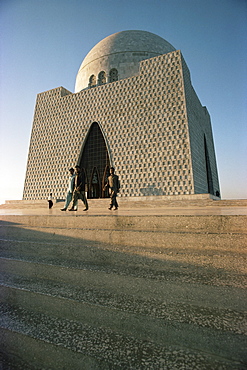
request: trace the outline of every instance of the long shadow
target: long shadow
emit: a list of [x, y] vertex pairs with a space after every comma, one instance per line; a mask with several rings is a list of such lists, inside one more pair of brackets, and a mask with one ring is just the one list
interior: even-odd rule
[[[12, 222], [0, 221], [0, 249], [1, 257], [6, 258], [20, 259], [32, 262], [46, 263], [74, 268], [79, 268], [104, 271], [109, 273], [113, 272], [120, 275], [128, 275], [147, 278], [162, 281], [169, 281], [228, 287], [232, 286], [233, 288], [246, 286], [246, 275], [240, 272], [234, 272], [223, 267], [219, 268], [212, 267], [209, 263], [205, 262], [204, 266], [188, 262], [176, 261], [176, 255], [186, 253], [183, 249], [175, 247], [177, 246], [162, 249], [158, 246], [150, 247], [143, 249], [138, 246], [115, 245], [90, 239], [59, 235], [57, 233], [46, 231], [39, 231], [21, 227], [19, 223]], [[206, 257], [217, 250], [205, 251], [199, 250]], [[194, 253], [197, 251], [196, 247], [188, 249], [187, 253]], [[242, 253], [238, 252], [238, 257], [243, 257]], [[147, 255], [147, 252], [153, 255], [151, 257]], [[232, 254], [229, 251], [229, 260]], [[159, 258], [154, 258], [156, 253]]]
[[[244, 302], [244, 289], [236, 288], [233, 283], [243, 284], [244, 275], [230, 272], [226, 269], [217, 269], [208, 265], [202, 266], [169, 259], [165, 259], [166, 253], [170, 253], [171, 249], [163, 251], [164, 255], [162, 259], [142, 254], [143, 250], [139, 247], [119, 246], [76, 237], [64, 236], [42, 231], [29, 229], [17, 223], [0, 221], [1, 261], [17, 261], [61, 267], [74, 270], [108, 274], [114, 285], [114, 276], [123, 279], [129, 279], [132, 283], [136, 280], [144, 284], [143, 295], [133, 296], [133, 291], [121, 293], [121, 287], [111, 291], [107, 291], [107, 287], [99, 289], [99, 285], [90, 287], [82, 282], [78, 288], [76, 284], [54, 281], [45, 275], [42, 284], [39, 279], [18, 276], [12, 271], [5, 270], [2, 276], [3, 286], [14, 287], [31, 291], [95, 305], [129, 313], [142, 315], [142, 321], [147, 317], [165, 321], [163, 325], [190, 325], [198, 327], [202, 332], [206, 328], [215, 330], [226, 334], [229, 339], [229, 348], [235, 345], [241, 353], [245, 339], [239, 327], [239, 317], [243, 318], [242, 312], [246, 306]], [[172, 289], [179, 289], [186, 292], [170, 300], [167, 294]], [[194, 293], [190, 294], [190, 290], [194, 292], [200, 292], [201, 301], [190, 300]], [[151, 291], [156, 286], [159, 291], [164, 290], [160, 298]], [[231, 297], [230, 306], [223, 307], [229, 297]], [[212, 296], [215, 292], [214, 302], [212, 304]], [[146, 295], [147, 289], [150, 289], [150, 294]], [[205, 296], [210, 293], [210, 298]], [[167, 296], [165, 302], [163, 296]]]

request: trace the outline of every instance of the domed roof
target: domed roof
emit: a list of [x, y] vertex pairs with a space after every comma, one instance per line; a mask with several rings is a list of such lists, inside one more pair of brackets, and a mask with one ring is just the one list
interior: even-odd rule
[[118, 79], [126, 78], [138, 74], [139, 70], [139, 62], [153, 57], [175, 51], [175, 48], [165, 40], [159, 36], [146, 31], [130, 30], [113, 34], [105, 38], [95, 45], [87, 55], [81, 65], [76, 78], [75, 92], [78, 92], [88, 87], [90, 77], [94, 75], [96, 80], [100, 72], [105, 72], [106, 76], [106, 83], [111, 69], [117, 70], [118, 75]]

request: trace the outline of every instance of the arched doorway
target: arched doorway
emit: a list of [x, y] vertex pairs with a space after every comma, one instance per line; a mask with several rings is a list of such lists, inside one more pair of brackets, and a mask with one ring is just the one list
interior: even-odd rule
[[108, 192], [103, 190], [106, 175], [108, 175], [107, 168], [109, 169], [110, 163], [108, 152], [104, 138], [101, 130], [97, 122], [94, 122], [91, 126], [88, 133], [81, 157], [80, 163], [80, 167], [84, 168], [88, 182], [88, 199], [96, 198], [100, 198], [109, 197]]

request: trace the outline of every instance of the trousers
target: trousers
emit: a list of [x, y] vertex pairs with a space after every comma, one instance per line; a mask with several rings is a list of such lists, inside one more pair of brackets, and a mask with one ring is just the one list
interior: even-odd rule
[[110, 205], [111, 209], [114, 205], [115, 208], [118, 208], [117, 197], [117, 192], [113, 190], [111, 190], [110, 197], [111, 200]]
[[[68, 190], [65, 202], [64, 208], [67, 209], [69, 205], [72, 200], [73, 196], [73, 193], [69, 191]], [[75, 203], [75, 208], [77, 208], [78, 200], [76, 204]]]
[[53, 201], [52, 200], [48, 200], [49, 208], [50, 210], [53, 206]]
[[85, 191], [80, 191], [80, 192], [76, 190], [75, 190], [73, 194], [73, 204], [72, 206], [73, 208], [77, 207], [78, 201], [78, 199], [81, 199], [82, 200], [84, 204], [86, 209], [88, 209], [88, 204], [86, 196]]

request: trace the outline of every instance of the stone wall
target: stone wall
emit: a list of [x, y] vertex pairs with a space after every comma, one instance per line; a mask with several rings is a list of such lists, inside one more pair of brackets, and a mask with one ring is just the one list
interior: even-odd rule
[[[209, 193], [216, 195], [216, 192], [220, 192], [216, 161], [213, 138], [210, 116], [207, 110], [207, 108], [202, 106], [197, 96], [191, 83], [190, 74], [189, 70], [183, 58], [182, 58], [185, 94], [186, 102], [186, 107], [188, 119], [188, 125], [192, 158], [194, 185], [195, 193]], [[207, 155], [209, 159], [206, 159]]]
[[[177, 195], [182, 194], [207, 193], [206, 189], [205, 166], [195, 161], [196, 149], [193, 131], [195, 127], [192, 109], [196, 95], [189, 92], [188, 81], [187, 77], [183, 75], [183, 63], [180, 51], [175, 51], [170, 53], [150, 59], [141, 62], [139, 75], [72, 94], [62, 87], [38, 94], [37, 99], [30, 145], [23, 199], [46, 199], [51, 191], [56, 198], [63, 198], [67, 188], [68, 174], [68, 169], [79, 162], [84, 141], [93, 122], [97, 122], [101, 128], [109, 153], [110, 161], [120, 176], [121, 186], [121, 196]], [[207, 132], [208, 147], [211, 152], [213, 145], [211, 135]], [[202, 127], [205, 110], [201, 107], [200, 118]], [[185, 91], [191, 103], [186, 103]], [[188, 130], [188, 123], [192, 126]]]

